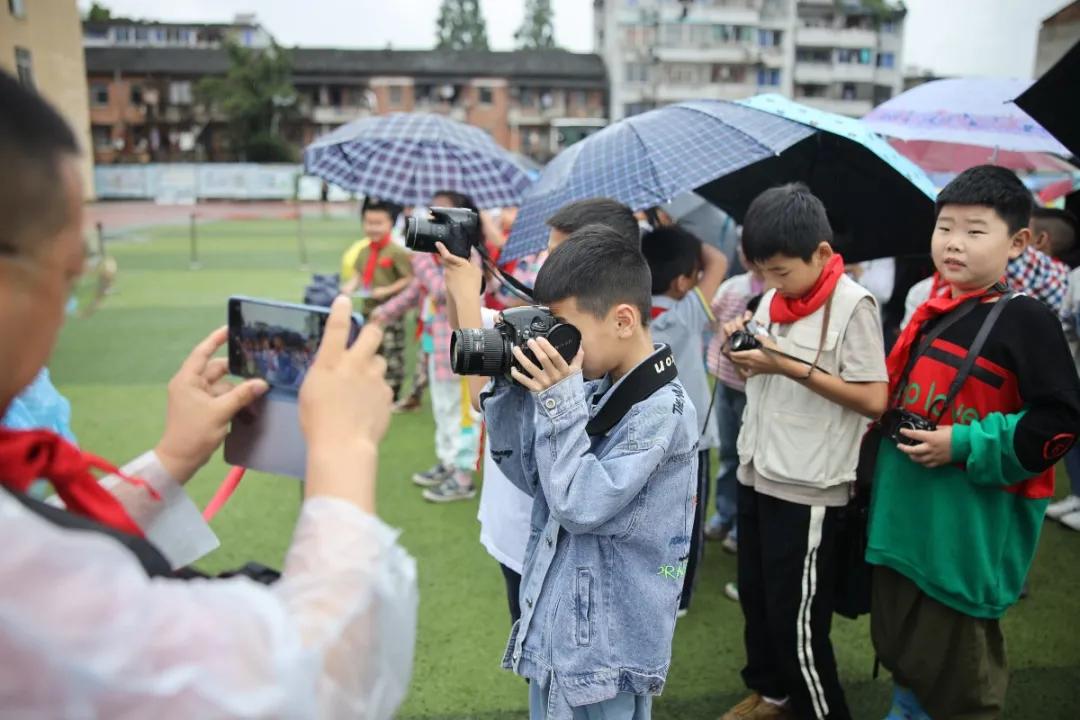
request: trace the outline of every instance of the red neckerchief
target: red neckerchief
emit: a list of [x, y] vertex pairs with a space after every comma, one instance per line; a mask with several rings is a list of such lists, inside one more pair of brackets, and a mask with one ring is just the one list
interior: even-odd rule
[[123, 475], [118, 469], [103, 459], [85, 452], [53, 432], [42, 430], [17, 431], [0, 428], [0, 484], [14, 492], [25, 493], [35, 480], [44, 479], [50, 482], [69, 511], [123, 532], [141, 537], [143, 533], [116, 498], [100, 485], [92, 470], [97, 470], [116, 475], [128, 483], [144, 487], [154, 500], [160, 500], [160, 495], [145, 481]]
[[380, 252], [387, 247], [391, 240], [391, 236], [389, 233], [379, 240], [370, 242], [369, 255], [362, 277], [364, 287], [370, 289], [372, 285], [374, 274], [378, 261]]
[[808, 316], [823, 306], [833, 292], [840, 279], [844, 275], [845, 267], [842, 255], [834, 254], [826, 263], [818, 280], [808, 293], [799, 298], [791, 299], [785, 297], [778, 292], [774, 294], [770, 307], [770, 320], [775, 323], [788, 324]]
[[887, 367], [890, 380], [890, 397], [894, 396], [910, 358], [911, 350], [919, 336], [922, 326], [928, 321], [952, 312], [965, 302], [973, 298], [993, 296], [994, 292], [985, 289], [955, 297], [950, 293], [931, 297], [916, 309], [911, 319], [900, 335], [887, 358]]

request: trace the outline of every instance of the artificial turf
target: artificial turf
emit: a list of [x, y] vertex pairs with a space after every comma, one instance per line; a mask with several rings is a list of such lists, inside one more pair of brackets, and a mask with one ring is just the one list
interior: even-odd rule
[[[188, 228], [161, 226], [126, 233], [108, 246], [119, 267], [115, 290], [93, 316], [69, 321], [51, 363], [53, 379], [73, 404], [74, 429], [82, 445], [120, 462], [155, 444], [163, 425], [166, 382], [192, 346], [225, 319], [225, 300], [234, 293], [298, 302], [310, 273], [299, 269], [295, 224], [289, 221], [236, 221], [210, 223], [199, 228], [199, 270], [189, 269]], [[475, 501], [436, 507], [424, 502], [409, 476], [434, 462], [432, 419], [427, 405], [418, 413], [396, 416], [381, 449], [377, 511], [388, 523], [404, 530], [400, 540], [418, 561], [421, 604], [412, 687], [399, 718], [527, 718], [526, 684], [498, 667], [510, 625], [500, 569], [479, 544]], [[1039, 720], [1080, 717], [1080, 572], [1080, 535], [1048, 522], [1031, 576], [1032, 595], [1010, 611], [1004, 622], [1012, 673], [1006, 719]], [[716, 718], [744, 694], [739, 672], [743, 660], [741, 615], [738, 605], [724, 598], [721, 588], [735, 576], [734, 558], [710, 544], [691, 613], [678, 624], [667, 688], [654, 705], [655, 718]], [[252, 559], [279, 567], [299, 508], [300, 488], [294, 479], [250, 474], [212, 524], [223, 546], [201, 563], [208, 570], [233, 567]], [[872, 679], [873, 657], [866, 618], [856, 622], [837, 618], [832, 634], [853, 717], [880, 720], [888, 710], [890, 687], [887, 675]], [[335, 272], [342, 250], [361, 233], [358, 220], [308, 218], [304, 228], [312, 271]], [[197, 503], [205, 504], [228, 469], [218, 455], [188, 486]], [[1066, 483], [1061, 471], [1057, 495], [1064, 495]], [[964, 508], [957, 508], [957, 522], [964, 522]]]

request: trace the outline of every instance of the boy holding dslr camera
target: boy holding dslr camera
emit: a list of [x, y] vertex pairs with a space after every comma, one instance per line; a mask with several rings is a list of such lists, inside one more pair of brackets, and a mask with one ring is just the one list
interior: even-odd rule
[[[641, 720], [651, 715], [651, 697], [662, 690], [670, 661], [672, 639], [694, 514], [697, 426], [694, 409], [677, 379], [669, 348], [654, 346], [649, 334], [651, 273], [642, 254], [612, 228], [592, 224], [575, 232], [552, 253], [538, 274], [534, 298], [581, 332], [581, 349], [569, 359], [543, 337], [514, 348], [510, 377], [497, 377], [482, 399], [492, 452], [505, 476], [535, 499], [520, 594], [522, 615], [512, 631], [503, 666], [530, 680], [530, 716], [544, 719], [550, 713]], [[480, 270], [441, 249], [451, 303], [462, 326], [479, 327]]]

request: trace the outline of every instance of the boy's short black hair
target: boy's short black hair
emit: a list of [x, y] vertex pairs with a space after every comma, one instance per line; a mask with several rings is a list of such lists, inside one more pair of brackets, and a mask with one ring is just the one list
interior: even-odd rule
[[642, 238], [642, 252], [648, 263], [652, 276], [652, 295], [660, 295], [666, 293], [675, 279], [682, 276], [695, 275], [701, 268], [701, 240], [692, 233], [679, 225], [657, 227]]
[[78, 142], [68, 124], [53, 107], [35, 92], [23, 86], [11, 75], [0, 70], [0, 255], [26, 254], [34, 244], [58, 234], [68, 221], [68, 200], [61, 174], [62, 160], [79, 154]]
[[591, 198], [570, 203], [559, 210], [545, 222], [548, 226], [563, 233], [570, 235], [589, 225], [597, 224], [609, 227], [635, 249], [640, 248], [640, 230], [633, 212], [626, 206], [610, 198]]
[[380, 211], [388, 214], [392, 223], [396, 221], [402, 210], [402, 206], [373, 197], [365, 197], [361, 214], [362, 216], [370, 211]]
[[1029, 226], [1034, 203], [1032, 195], [1012, 170], [994, 165], [980, 165], [965, 170], [947, 184], [937, 196], [935, 217], [939, 216], [944, 205], [978, 205], [992, 208], [1006, 224], [1011, 235]]
[[1032, 227], [1039, 229], [1045, 229], [1050, 232], [1051, 244], [1051, 256], [1058, 258], [1070, 257], [1076, 250], [1080, 226], [1075, 215], [1067, 210], [1055, 208], [1051, 208], [1035, 205], [1032, 214]]
[[634, 304], [641, 312], [643, 326], [648, 324], [651, 310], [651, 277], [649, 267], [641, 251], [628, 246], [624, 237], [607, 225], [593, 224], [584, 227], [571, 234], [567, 241], [550, 254], [538, 273], [534, 290], [534, 298], [537, 303], [548, 305], [574, 297], [579, 309], [601, 319], [606, 317], [611, 308], [621, 303]]
[[833, 234], [824, 205], [804, 183], [791, 183], [764, 191], [752, 201], [744, 218], [742, 234], [742, 248], [747, 260], [752, 263], [760, 263], [778, 255], [809, 261], [822, 241], [832, 243]]

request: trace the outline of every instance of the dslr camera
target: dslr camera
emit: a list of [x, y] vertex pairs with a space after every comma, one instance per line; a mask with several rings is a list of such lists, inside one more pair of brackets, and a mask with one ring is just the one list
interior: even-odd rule
[[881, 427], [885, 435], [898, 445], [912, 446], [920, 444], [920, 441], [904, 436], [899, 432], [903, 429], [921, 431], [933, 431], [938, 426], [934, 422], [918, 414], [898, 408], [889, 409], [881, 418]]
[[466, 259], [470, 257], [472, 248], [479, 244], [480, 236], [480, 223], [478, 213], [466, 208], [446, 208], [434, 207], [429, 210], [430, 216], [415, 216], [406, 219], [405, 230], [405, 244], [408, 249], [419, 252], [438, 253], [435, 242], [441, 242], [453, 255]]
[[763, 346], [760, 340], [755, 336], [762, 333], [763, 329], [755, 322], [752, 320], [745, 325], [746, 329], [737, 331], [731, 334], [728, 340], [728, 344], [731, 352], [739, 352], [759, 349]]
[[504, 310], [493, 329], [460, 329], [452, 333], [450, 347], [452, 372], [459, 375], [502, 376], [510, 377], [511, 367], [525, 372], [511, 351], [516, 346], [521, 347], [527, 358], [539, 365], [534, 354], [527, 346], [528, 340], [546, 338], [568, 363], [572, 360], [580, 348], [581, 335], [578, 329], [542, 306], [525, 306]]

